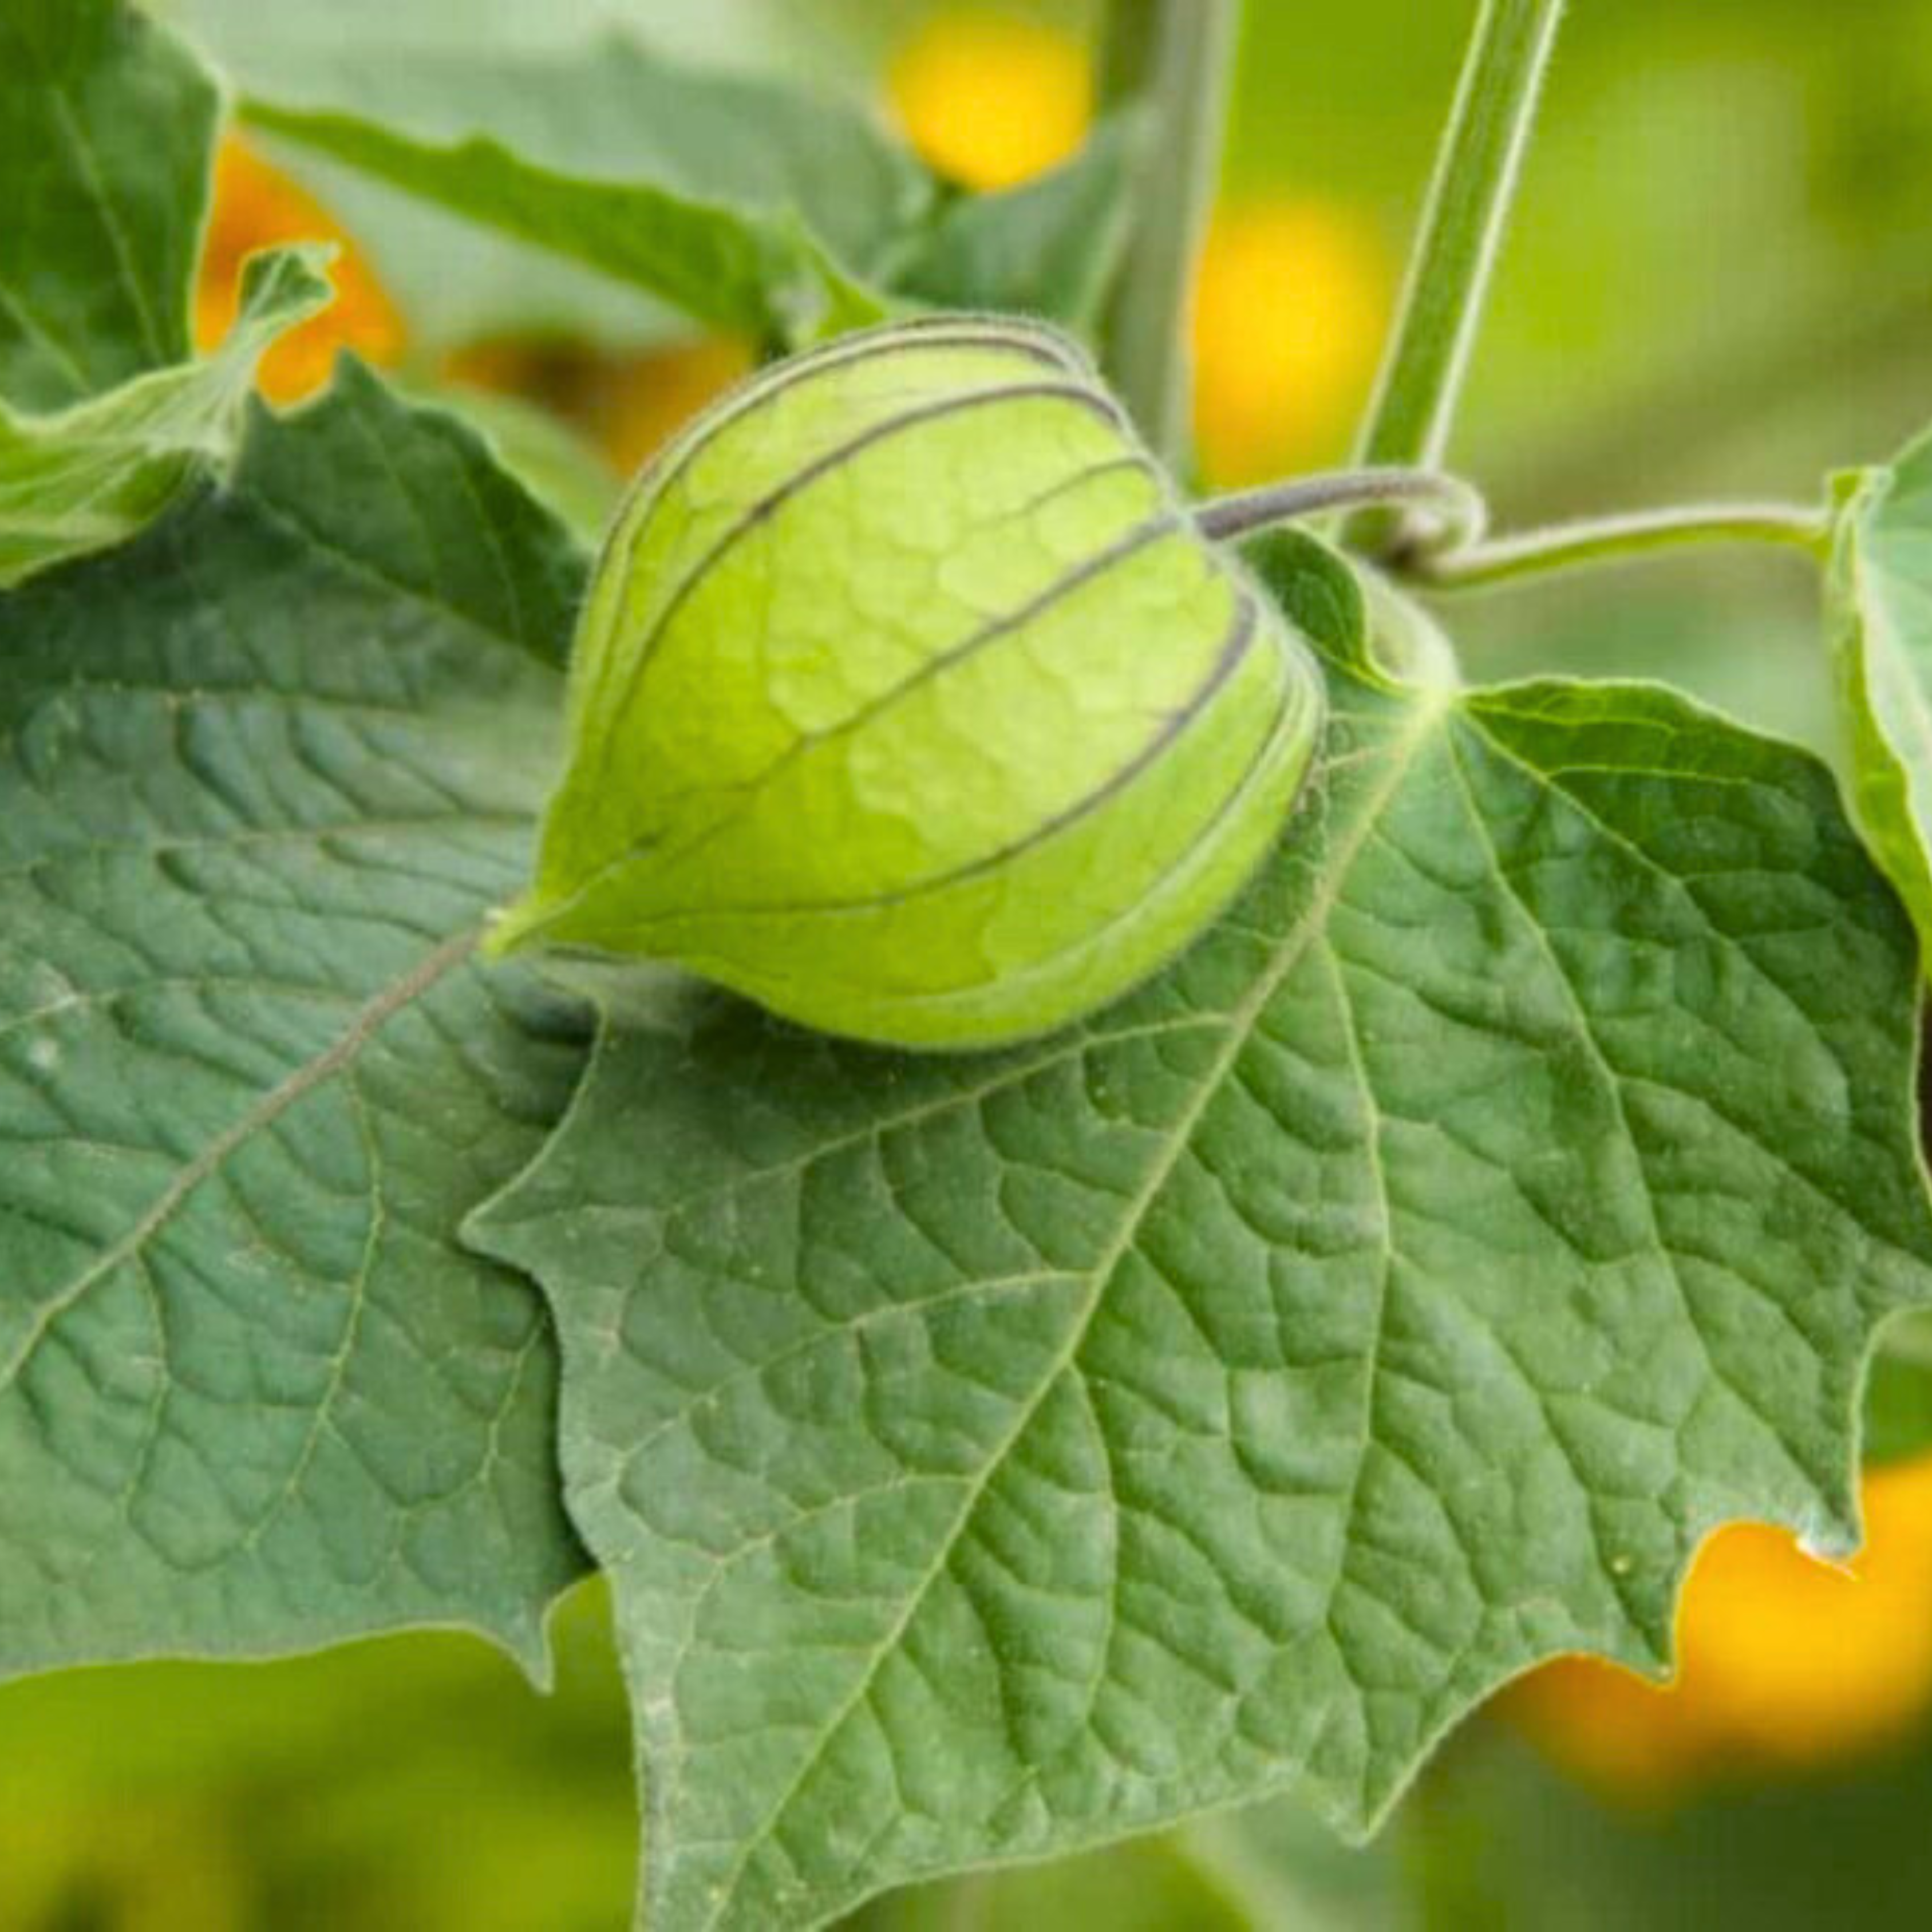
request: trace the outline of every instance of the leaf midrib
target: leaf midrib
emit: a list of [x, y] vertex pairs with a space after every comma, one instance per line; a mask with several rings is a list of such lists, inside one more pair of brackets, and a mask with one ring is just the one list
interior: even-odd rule
[[986, 1457], [979, 1479], [968, 1485], [957, 1514], [892, 1625], [882, 1636], [850, 1693], [820, 1728], [817, 1742], [752, 1832], [718, 1892], [703, 1932], [717, 1932], [736, 1899], [745, 1874], [831, 1744], [869, 1692], [886, 1659], [896, 1651], [960, 1540], [988, 1487], [1062, 1377], [1076, 1362], [1117, 1270], [1131, 1251], [1147, 1216], [1164, 1192], [1201, 1121], [1251, 1040], [1256, 1025], [1307, 948], [1320, 937], [1362, 851], [1429, 739], [1453, 705], [1455, 693], [1445, 688], [1415, 693], [1411, 716], [1382, 749], [1388, 770], [1359, 807], [1360, 816], [1342, 845], [1329, 854], [1322, 884], [1241, 1001], [1226, 1016], [1227, 1040], [1204, 1071], [1187, 1105], [1168, 1131], [1164, 1146], [1122, 1214], [1120, 1231], [1088, 1270], [1087, 1299], [1059, 1352], [1040, 1376], [1037, 1390]]
[[360, 1006], [330, 1045], [291, 1071], [237, 1120], [210, 1140], [182, 1166], [127, 1231], [40, 1305], [15, 1348], [0, 1366], [0, 1394], [13, 1387], [55, 1324], [94, 1287], [130, 1259], [144, 1253], [148, 1244], [198, 1188], [218, 1172], [235, 1153], [352, 1061], [383, 1027], [466, 960], [474, 949], [478, 931], [470, 927], [447, 938]]
[[[754, 257], [766, 250], [794, 270], [818, 267], [768, 211], [666, 189], [643, 180], [614, 180], [525, 159], [494, 137], [479, 134], [442, 140], [390, 133], [350, 111], [292, 109], [253, 98], [244, 105], [243, 118], [270, 133], [319, 151], [360, 173], [430, 199], [465, 219], [500, 230], [632, 287], [674, 300], [722, 328], [774, 320]], [[609, 231], [634, 233], [677, 226], [684, 241], [694, 233], [710, 252], [708, 262], [688, 266], [682, 249], [656, 249], [648, 272], [640, 272], [632, 253], [616, 260], [600, 244]], [[528, 197], [547, 199], [563, 191], [583, 197], [578, 228], [551, 226], [531, 215]], [[448, 186], [448, 176], [473, 172], [487, 176], [487, 188], [506, 188], [508, 194], [492, 208]], [[755, 318], [732, 302], [748, 284], [762, 314]], [[434, 189], [404, 182], [413, 170], [426, 169], [440, 176]], [[720, 256], [729, 256], [728, 294], [721, 301], [716, 265]]]
[[[158, 326], [136, 274], [118, 217], [99, 178], [98, 160], [75, 113], [66, 89], [46, 52], [26, 31], [23, 22], [20, 38], [56, 111], [56, 117], [76, 155], [81, 175], [118, 267], [123, 286], [153, 367], [164, 365], [171, 360], [158, 340]], [[70, 368], [83, 374], [86, 389], [100, 389], [103, 386], [86, 373], [86, 365], [68, 346], [46, 334]]]

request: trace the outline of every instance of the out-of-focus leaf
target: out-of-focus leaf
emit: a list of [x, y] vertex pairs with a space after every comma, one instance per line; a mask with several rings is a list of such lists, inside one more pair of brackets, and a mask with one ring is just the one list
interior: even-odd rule
[[1128, 200], [1143, 128], [1131, 118], [1121, 118], [1100, 127], [1080, 154], [1036, 182], [1004, 193], [964, 197], [953, 203], [898, 265], [891, 279], [896, 290], [939, 307], [1026, 313], [1085, 332], [1096, 322], [1123, 257], [1132, 219]]
[[1932, 1316], [1913, 1312], [1894, 1321], [1883, 1331], [1873, 1362], [1866, 1393], [1864, 1454], [1868, 1463], [1903, 1460], [1932, 1451]]
[[483, 136], [534, 165], [613, 184], [646, 184], [675, 195], [750, 211], [794, 211], [841, 261], [862, 275], [874, 271], [892, 244], [928, 218], [938, 192], [931, 174], [865, 115], [846, 104], [769, 79], [724, 73], [662, 58], [628, 35], [610, 32], [572, 52], [508, 57], [496, 50], [392, 51], [376, 58], [354, 50], [323, 63], [301, 91], [262, 95], [278, 106], [340, 111], [420, 142], [446, 144]]
[[156, 1652], [259, 1656], [415, 1622], [472, 1626], [538, 1665], [546, 1604], [582, 1564], [557, 1496], [552, 1336], [529, 1282], [464, 1252], [454, 1234], [468, 1208], [526, 1162], [556, 1118], [582, 1063], [581, 1023], [552, 994], [472, 962], [473, 929], [525, 869], [530, 815], [548, 781], [560, 658], [581, 583], [581, 554], [456, 423], [402, 406], [352, 362], [320, 404], [286, 420], [255, 407], [234, 476], [119, 548], [0, 596], [0, 1675]]
[[[875, 13], [875, 0], [818, 0], [808, 9], [790, 0], [329, 0], [326, 8], [261, 4], [261, 0], [148, 0], [151, 8], [212, 52], [220, 67], [247, 89], [278, 94], [346, 65], [359, 68], [395, 54], [469, 54], [479, 46], [520, 59], [567, 55], [615, 28], [647, 37], [651, 46], [682, 61], [806, 78], [815, 86], [851, 82], [853, 8]], [[892, 38], [893, 22], [868, 20], [871, 40]]]
[[188, 298], [206, 201], [207, 158], [218, 104], [214, 87], [173, 38], [120, 0], [7, 0], [0, 8], [0, 175], [6, 201], [0, 217], [0, 398], [29, 410], [58, 410], [188, 357]]
[[647, 1807], [644, 1910], [654, 1930], [814, 1924], [880, 1886], [972, 1864], [1069, 1851], [1270, 1790], [1298, 1788], [1350, 1828], [1378, 1817], [1446, 1729], [1497, 1684], [1544, 1655], [1587, 1649], [1652, 1666], [1668, 1655], [1676, 1588], [1702, 1535], [1741, 1515], [1792, 1525], [1826, 1548], [1854, 1539], [1854, 1409], [1877, 1323], [1932, 1296], [1932, 1233], [1917, 1142], [1918, 967], [1910, 923], [1861, 850], [1817, 763], [1652, 688], [1547, 683], [1476, 692], [1393, 685], [1354, 650], [1331, 662], [1332, 730], [1320, 796], [1228, 918], [1144, 990], [1064, 1036], [999, 1055], [907, 1059], [798, 1035], [723, 998], [698, 994], [632, 1030], [608, 1025], [571, 1114], [528, 1173], [470, 1222], [471, 1237], [543, 1281], [563, 1337], [565, 1480], [574, 1520], [613, 1578]]
[[1347, 1846], [1305, 1808], [1282, 1801], [1195, 1820], [1178, 1828], [1066, 1859], [981, 1871], [892, 1894], [863, 1908], [848, 1922], [850, 1932], [1408, 1932], [1421, 1922], [1405, 1891], [1402, 1869], [1386, 1844], [1365, 1850]]
[[[425, 139], [493, 134], [533, 159], [572, 171], [602, 171], [572, 122], [572, 92], [599, 86], [594, 53], [614, 29], [630, 32], [640, 60], [656, 57], [682, 87], [705, 92], [723, 64], [770, 75], [797, 90], [832, 92], [854, 79], [838, 58], [820, 13], [776, 0], [330, 0], [322, 7], [238, 0], [150, 0], [201, 47], [239, 92], [304, 107], [372, 115], [372, 89], [383, 90], [380, 117]], [[502, 334], [556, 333], [615, 350], [636, 350], [689, 336], [689, 320], [640, 290], [450, 214], [427, 202], [302, 150], [286, 146], [276, 154], [317, 196], [376, 267], [419, 347], [435, 350]], [[502, 100], [465, 100], [458, 85], [494, 69], [553, 77], [525, 103], [510, 101], [514, 127], [494, 126], [488, 116]], [[827, 109], [828, 130], [838, 115], [866, 132], [863, 111]], [[653, 137], [641, 123], [620, 136], [633, 147]], [[736, 129], [734, 142], [758, 145], [756, 124]], [[854, 182], [853, 208], [866, 206], [866, 183]], [[410, 77], [406, 91], [387, 79], [392, 70]]]
[[1, 1686], [0, 1921], [11, 1932], [56, 1932], [85, 1900], [85, 1924], [127, 1932], [604, 1932], [621, 1921], [635, 1862], [636, 1810], [627, 1756], [628, 1728], [602, 1587], [586, 1583], [562, 1599], [550, 1622], [557, 1672], [554, 1695], [539, 1697], [500, 1654], [448, 1634], [411, 1633], [248, 1667], [170, 1660], [50, 1676]]
[[515, 395], [455, 383], [422, 389], [421, 399], [455, 413], [482, 434], [502, 465], [589, 546], [595, 540], [621, 490], [622, 480], [599, 452], [552, 413]]
[[1841, 482], [1832, 568], [1832, 625], [1842, 717], [1850, 746], [1852, 797], [1870, 848], [1905, 900], [1924, 938], [1932, 944], [1932, 434], [1912, 445], [1892, 466], [1865, 471]]
[[208, 358], [136, 377], [116, 389], [49, 416], [21, 415], [0, 402], [0, 589], [14, 586], [40, 569], [124, 542], [160, 513], [187, 482], [231, 455], [258, 358], [280, 334], [326, 304], [331, 291], [322, 272], [327, 250], [308, 247], [258, 256], [246, 268], [237, 321], [218, 350]]
[[[1280, 1923], [1258, 1890], [1251, 1896], [1233, 1869], [1219, 1869], [1180, 1832], [1135, 1840], [1079, 1858], [988, 1871], [891, 1895], [854, 1916], [848, 1932], [1010, 1932], [1010, 1928], [1106, 1928], [1106, 1932], [1268, 1932]], [[1298, 1932], [1324, 1932], [1318, 1922], [1304, 1920]]]
[[244, 110], [249, 123], [467, 217], [657, 295], [700, 322], [776, 342], [803, 344], [883, 319], [884, 301], [839, 266], [794, 209], [747, 209], [641, 182], [617, 183], [529, 162], [490, 137], [472, 136], [452, 145], [415, 140], [349, 114], [311, 111], [254, 101]]
[[1392, 1822], [1390, 1835], [1405, 1856], [1415, 1924], [1446, 1932], [1510, 1928], [1511, 1932], [1900, 1932], [1916, 1924], [1932, 1882], [1932, 1838], [1923, 1826], [1932, 1798], [1932, 1735], [1923, 1731], [1861, 1762], [1804, 1773], [1769, 1760], [1738, 1758], [1704, 1790], [1607, 1801], [1553, 1767], [1499, 1724], [1478, 1724]]

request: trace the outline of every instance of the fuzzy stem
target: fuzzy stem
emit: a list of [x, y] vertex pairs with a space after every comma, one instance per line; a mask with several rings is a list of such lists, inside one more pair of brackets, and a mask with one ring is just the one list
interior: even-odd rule
[[1112, 0], [1101, 54], [1100, 91], [1103, 108], [1144, 102], [1152, 124], [1140, 184], [1141, 209], [1133, 238], [1102, 328], [1103, 365], [1150, 444], [1172, 466], [1181, 467], [1187, 447], [1192, 388], [1188, 340], [1192, 278], [1208, 207], [1218, 182], [1226, 109], [1240, 0]]
[[1538, 574], [1621, 561], [1656, 552], [1704, 545], [1759, 542], [1798, 549], [1822, 560], [1829, 538], [1828, 521], [1820, 512], [1776, 502], [1686, 506], [1554, 526], [1456, 550], [1407, 546], [1384, 560], [1390, 573], [1420, 588], [1446, 591], [1486, 588]]
[[1412, 540], [1415, 556], [1467, 550], [1479, 543], [1486, 526], [1486, 508], [1479, 493], [1460, 479], [1436, 472], [1392, 466], [1326, 472], [1264, 486], [1216, 499], [1198, 507], [1196, 521], [1204, 535], [1215, 541], [1230, 541], [1268, 527], [1335, 510], [1369, 506], [1418, 506], [1432, 512], [1426, 536]]
[[[1507, 220], [1564, 0], [1482, 0], [1412, 262], [1410, 273], [1360, 446], [1360, 460], [1366, 464], [1438, 466], [1446, 449], [1453, 415]], [[1388, 542], [1388, 518], [1371, 514], [1349, 532], [1358, 548], [1376, 550]]]

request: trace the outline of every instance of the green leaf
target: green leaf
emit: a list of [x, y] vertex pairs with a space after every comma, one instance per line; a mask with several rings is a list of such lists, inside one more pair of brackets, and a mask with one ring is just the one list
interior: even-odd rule
[[417, 139], [346, 113], [298, 109], [256, 101], [243, 110], [248, 123], [469, 218], [646, 290], [712, 327], [748, 332], [762, 340], [803, 344], [883, 319], [885, 302], [839, 266], [794, 208], [746, 207], [641, 182], [616, 182], [525, 160], [493, 138], [474, 135], [451, 144]]
[[1904, 898], [1923, 938], [1932, 940], [1932, 434], [1928, 434], [1888, 466], [1864, 471], [1842, 482], [1833, 553], [1829, 617], [1841, 715], [1850, 744], [1851, 797], [1870, 850]]
[[878, 1888], [961, 1866], [1064, 1852], [1203, 1808], [1294, 1787], [1352, 1832], [1372, 1824], [1443, 1732], [1492, 1688], [1542, 1656], [1585, 1649], [1654, 1665], [1669, 1652], [1672, 1600], [1690, 1552], [1712, 1525], [1744, 1514], [1796, 1525], [1819, 1547], [1854, 1540], [1853, 1413], [1874, 1324], [1932, 1293], [1932, 1230], [1916, 1143], [1917, 973], [1910, 927], [1841, 818], [1823, 769], [1653, 688], [1541, 683], [1472, 694], [1397, 689], [1336, 664], [1326, 781], [1243, 904], [1174, 969], [1080, 1029], [998, 1057], [904, 1059], [798, 1035], [721, 996], [693, 992], [652, 1027], [605, 1030], [571, 1115], [529, 1173], [470, 1222], [472, 1236], [544, 1282], [563, 1339], [562, 1456], [572, 1516], [614, 1581], [648, 1806], [644, 1907], [653, 1930], [815, 1924]]
[[207, 159], [218, 104], [212, 86], [173, 38], [118, 0], [9, 0], [0, 10], [0, 180], [6, 183], [5, 244], [0, 247], [0, 395], [26, 409], [58, 409], [188, 356], [188, 301], [206, 196]]
[[622, 480], [598, 450], [559, 416], [540, 405], [506, 392], [454, 382], [411, 388], [419, 400], [453, 413], [482, 435], [500, 464], [575, 533], [587, 548], [594, 544], [622, 491]]
[[236, 476], [119, 550], [0, 597], [0, 1673], [158, 1652], [259, 1655], [407, 1623], [472, 1625], [539, 1664], [544, 1606], [582, 1561], [557, 1506], [551, 1334], [530, 1285], [458, 1247], [460, 1216], [531, 1156], [581, 1064], [580, 1024], [554, 997], [471, 963], [473, 929], [525, 866], [528, 815], [546, 782], [560, 650], [583, 572], [576, 549], [453, 422], [400, 406], [352, 363], [320, 404], [284, 420], [256, 405]]
[[[1218, 1868], [1205, 1844], [1197, 1847], [1184, 1832], [1149, 1838], [1077, 1858], [1000, 1870], [894, 1894], [859, 1914], [848, 1932], [1002, 1932], [1007, 1928], [1103, 1928], [1112, 1932], [1258, 1932], [1275, 1923], [1262, 1897], [1249, 1895], [1238, 1868]], [[1316, 1932], [1304, 1920], [1297, 1932]]]
[[569, 51], [507, 56], [498, 50], [354, 50], [309, 66], [298, 97], [286, 88], [255, 90], [280, 107], [332, 108], [416, 140], [448, 142], [484, 134], [526, 161], [608, 183], [647, 184], [670, 194], [753, 210], [794, 209], [839, 259], [863, 273], [874, 269], [892, 243], [927, 218], [938, 192], [930, 173], [859, 110], [774, 80], [736, 74], [664, 58], [624, 32], [608, 32]]
[[160, 1661], [49, 1675], [0, 1686], [0, 1720], [9, 1748], [0, 1775], [9, 1857], [0, 1864], [0, 1922], [14, 1932], [52, 1932], [70, 1900], [98, 1932], [130, 1932], [161, 1898], [171, 1932], [266, 1932], [269, 1926], [390, 1932], [591, 1932], [620, 1924], [635, 1865], [636, 1808], [624, 1755], [628, 1726], [602, 1589], [593, 1584], [568, 1592], [549, 1618], [556, 1682], [542, 1698], [494, 1651], [442, 1634], [395, 1635], [239, 1670], [220, 1663]]
[[1034, 182], [1000, 194], [964, 197], [953, 203], [910, 250], [890, 278], [895, 290], [940, 308], [1026, 314], [1088, 333], [1096, 325], [1124, 258], [1132, 223], [1128, 199], [1145, 130], [1130, 117], [1102, 124], [1075, 158]]
[[[423, 142], [487, 135], [527, 162], [610, 184], [635, 183], [747, 210], [794, 209], [841, 261], [862, 276], [930, 214], [937, 191], [931, 176], [862, 110], [776, 79], [756, 80], [674, 59], [622, 33], [551, 28], [554, 0], [540, 20], [480, 28], [471, 4], [459, 44], [435, 14], [413, 8], [400, 36], [392, 23], [343, 22], [334, 4], [322, 34], [298, 20], [210, 23], [200, 8], [190, 17], [215, 28], [212, 44], [245, 92], [283, 106], [334, 110]], [[466, 220], [291, 145], [280, 157], [305, 177], [370, 256], [420, 340], [446, 341], [491, 333], [548, 331], [628, 348], [689, 332], [690, 324], [638, 290]], [[548, 31], [554, 43], [533, 47], [530, 36]]]
[[[871, 32], [854, 34], [850, 0], [835, 0], [836, 14], [799, 8], [795, 0], [330, 0], [326, 10], [262, 4], [260, 0], [152, 0], [153, 8], [215, 53], [218, 64], [254, 92], [340, 70], [347, 49], [359, 67], [395, 55], [468, 51], [480, 46], [532, 62], [577, 47], [616, 23], [635, 22], [656, 47], [712, 70], [724, 64], [806, 76], [820, 86], [850, 81], [855, 58], [894, 35], [890, 18], [866, 22]], [[873, 0], [855, 0], [871, 12]]]
[[[1406, 1867], [1406, 1911], [1375, 1922], [1376, 1930], [1562, 1928], [1564, 1932], [1813, 1932], [1828, 1925], [1873, 1931], [1911, 1924], [1932, 1878], [1923, 1822], [1932, 1801], [1932, 1732], [1905, 1707], [1916, 1690], [1916, 1636], [1900, 1631], [1899, 1734], [1862, 1758], [1800, 1766], [1783, 1760], [1777, 1744], [1796, 1745], [1794, 1733], [1773, 1730], [1789, 1709], [1773, 1693], [1759, 1718], [1767, 1734], [1762, 1753], [1739, 1748], [1702, 1787], [1664, 1772], [1654, 1790], [1613, 1799], [1556, 1767], [1503, 1724], [1480, 1724], [1395, 1826]], [[1837, 1660], [1828, 1639], [1811, 1660], [1817, 1687], [1832, 1682]]]
[[[1244, 556], [1304, 634], [1314, 642], [1324, 656], [1346, 672], [1371, 684], [1384, 681], [1377, 660], [1364, 574], [1319, 539], [1296, 527], [1285, 526], [1251, 538], [1242, 547]], [[1402, 602], [1397, 607], [1404, 621], [1409, 621], [1414, 607]]]
[[1014, 1932], [1014, 1928], [1103, 1928], [1105, 1932], [1398, 1932], [1413, 1920], [1401, 1870], [1387, 1841], [1369, 1851], [1346, 1846], [1309, 1813], [1285, 1800], [1194, 1819], [1178, 1828], [1069, 1858], [992, 1869], [910, 1888], [873, 1902], [848, 1921], [848, 1932]]
[[190, 479], [231, 454], [259, 358], [279, 335], [326, 305], [332, 292], [321, 271], [328, 251], [308, 247], [256, 256], [245, 267], [238, 319], [219, 350], [206, 359], [140, 376], [113, 391], [50, 416], [19, 415], [0, 402], [0, 590], [14, 586], [40, 569], [124, 542], [160, 514]]
[[1913, 1312], [1888, 1324], [1874, 1358], [1865, 1395], [1864, 1456], [1868, 1465], [1906, 1460], [1932, 1450], [1932, 1315]]

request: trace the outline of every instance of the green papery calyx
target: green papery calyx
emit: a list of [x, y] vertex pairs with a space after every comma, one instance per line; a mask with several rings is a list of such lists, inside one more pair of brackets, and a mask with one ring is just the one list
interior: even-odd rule
[[915, 1046], [993, 1044], [1062, 1024], [1129, 988], [1194, 938], [1243, 884], [1279, 832], [1311, 761], [1323, 711], [1319, 673], [1286, 617], [1229, 555], [1208, 541], [1077, 349], [1047, 330], [960, 317], [870, 331], [773, 368], [723, 400], [644, 472], [615, 520], [592, 582], [573, 656], [568, 764], [545, 819], [534, 888], [492, 931], [493, 951], [541, 944], [670, 961], [808, 1025], [868, 1040]]

